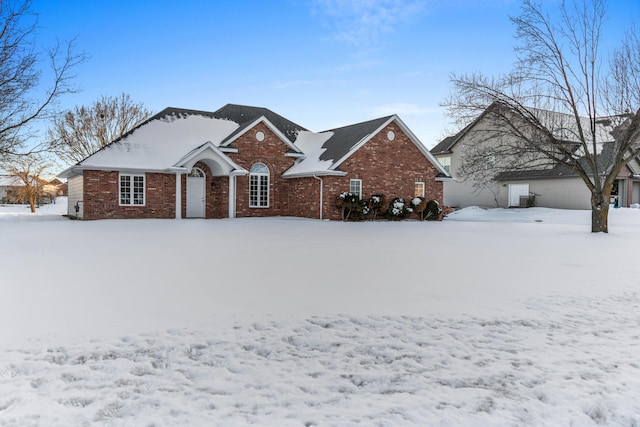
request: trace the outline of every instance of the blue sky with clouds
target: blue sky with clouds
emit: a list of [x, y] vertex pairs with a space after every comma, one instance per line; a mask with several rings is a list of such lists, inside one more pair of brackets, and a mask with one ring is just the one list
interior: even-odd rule
[[[452, 127], [440, 105], [449, 93], [449, 74], [480, 71], [489, 75], [508, 72], [513, 62], [513, 29], [508, 16], [519, 14], [519, 2], [508, 0], [255, 0], [209, 1], [205, 0], [153, 1], [34, 0], [34, 10], [39, 13], [40, 41], [44, 44], [76, 37], [77, 48], [91, 55], [89, 61], [78, 68], [76, 82], [82, 91], [66, 98], [62, 105], [67, 108], [90, 103], [102, 95], [129, 94], [155, 112], [169, 106], [213, 111], [229, 102], [266, 107], [313, 131], [319, 131], [395, 113], [399, 115], [428, 148], [433, 147]], [[615, 38], [632, 17], [640, 18], [640, 0], [611, 1], [609, 25]], [[559, 4], [559, 0], [544, 0], [551, 6]]]

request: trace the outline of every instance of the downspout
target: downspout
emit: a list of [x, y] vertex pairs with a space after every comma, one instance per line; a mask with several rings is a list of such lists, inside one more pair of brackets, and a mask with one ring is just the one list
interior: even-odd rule
[[323, 218], [323, 180], [317, 176], [315, 175], [312, 177], [320, 181], [320, 198], [319, 219], [322, 220]]

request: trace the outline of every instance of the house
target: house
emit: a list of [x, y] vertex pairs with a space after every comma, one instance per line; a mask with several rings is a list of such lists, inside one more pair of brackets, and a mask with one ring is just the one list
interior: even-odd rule
[[[456, 134], [446, 138], [430, 150], [434, 156], [455, 179], [444, 182], [444, 205], [459, 208], [471, 206], [492, 207], [526, 207], [533, 206], [572, 209], [591, 209], [591, 193], [576, 172], [566, 167], [541, 159], [537, 162], [529, 162], [525, 167], [508, 170], [496, 167], [503, 160], [498, 153], [504, 153], [499, 147], [501, 140], [490, 136], [492, 127], [497, 122], [491, 117], [493, 104], [472, 122]], [[640, 202], [640, 163], [633, 161], [622, 169], [615, 182], [611, 197], [611, 201], [621, 207]], [[561, 141], [577, 141], [572, 135], [572, 117], [550, 111], [536, 110], [540, 121], [548, 124], [548, 129], [553, 129], [554, 137]], [[610, 129], [602, 122], [596, 132], [597, 141], [600, 151], [597, 158], [601, 171], [611, 167], [614, 142]], [[481, 170], [476, 172], [476, 180], [464, 173], [462, 166], [464, 157], [481, 146], [486, 154], [486, 161]]]
[[19, 190], [25, 185], [19, 177], [11, 175], [0, 175], [0, 203], [4, 204], [7, 203], [15, 203], [18, 196]]
[[62, 196], [67, 196], [67, 184], [58, 178], [54, 177], [43, 183], [44, 187], [44, 192], [51, 197]]
[[119, 139], [61, 173], [59, 177], [68, 179], [69, 216], [85, 219], [120, 218], [209, 218], [271, 216], [292, 216], [314, 218], [341, 219], [335, 204], [336, 195], [346, 191], [358, 193], [362, 198], [378, 192], [389, 196], [412, 197], [419, 195], [442, 202], [442, 183], [451, 177], [399, 117], [394, 115], [321, 132], [313, 132], [265, 108], [228, 104], [214, 112], [167, 108], [147, 120]]

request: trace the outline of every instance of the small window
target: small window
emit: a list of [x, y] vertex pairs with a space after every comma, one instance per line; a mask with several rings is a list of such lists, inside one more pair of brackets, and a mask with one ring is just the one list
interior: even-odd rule
[[425, 197], [425, 184], [426, 183], [417, 181], [415, 184], [414, 197]]
[[249, 206], [255, 208], [265, 208], [269, 207], [269, 169], [262, 163], [256, 163], [250, 168], [250, 173]]
[[199, 178], [205, 177], [205, 175], [203, 171], [201, 169], [194, 167], [191, 171], [188, 176], [191, 177], [201, 177]]
[[119, 185], [119, 204], [125, 206], [141, 206], [145, 205], [145, 176], [143, 175], [120, 174]]
[[439, 157], [438, 160], [441, 164], [447, 173], [451, 173], [451, 157], [449, 156], [445, 157]]
[[353, 194], [357, 194], [360, 199], [362, 198], [362, 180], [360, 179], [351, 179], [350, 182], [350, 187], [349, 192]]
[[486, 160], [485, 166], [485, 170], [489, 170], [494, 168], [495, 164], [495, 156], [491, 153], [487, 155]]

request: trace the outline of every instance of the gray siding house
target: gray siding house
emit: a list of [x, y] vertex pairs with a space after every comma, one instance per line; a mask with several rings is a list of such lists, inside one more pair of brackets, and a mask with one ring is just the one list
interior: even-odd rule
[[[532, 206], [571, 209], [591, 209], [590, 193], [583, 181], [575, 172], [565, 166], [551, 165], [544, 161], [525, 170], [506, 170], [502, 168], [488, 179], [480, 184], [462, 173], [462, 164], [466, 153], [483, 143], [490, 153], [492, 144], [499, 144], [499, 140], [493, 141], [481, 135], [491, 126], [486, 112], [490, 107], [483, 114], [456, 134], [448, 137], [431, 149], [433, 155], [456, 180], [444, 182], [444, 205], [457, 208], [472, 206], [489, 207], [527, 207]], [[621, 207], [627, 207], [635, 203], [640, 203], [640, 164], [636, 159], [623, 168], [614, 184], [610, 201]], [[613, 143], [613, 137], [603, 128], [598, 134], [601, 150], [597, 157], [602, 171], [611, 165]], [[485, 169], [495, 168], [503, 159], [488, 156]], [[546, 112], [551, 115], [557, 113]]]

